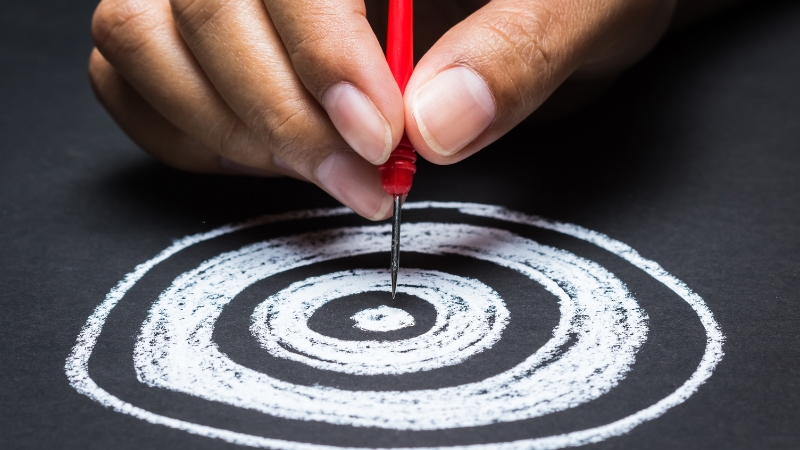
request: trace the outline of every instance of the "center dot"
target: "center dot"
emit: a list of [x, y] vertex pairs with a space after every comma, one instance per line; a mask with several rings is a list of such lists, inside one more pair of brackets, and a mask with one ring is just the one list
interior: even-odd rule
[[361, 310], [350, 318], [355, 321], [354, 327], [365, 331], [384, 332], [392, 331], [416, 325], [412, 315], [401, 309], [386, 306], [383, 305], [376, 308], [372, 308]]

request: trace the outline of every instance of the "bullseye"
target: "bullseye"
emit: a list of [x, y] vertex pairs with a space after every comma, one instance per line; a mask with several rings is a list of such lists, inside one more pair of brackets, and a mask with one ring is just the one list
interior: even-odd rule
[[[223, 254], [178, 277], [153, 304], [134, 347], [134, 363], [139, 380], [149, 385], [289, 419], [321, 421], [339, 425], [392, 428], [402, 430], [429, 430], [474, 426], [527, 419], [570, 408], [595, 399], [614, 387], [626, 375], [647, 332], [645, 316], [620, 280], [599, 265], [562, 250], [548, 247], [503, 230], [469, 224], [411, 223], [405, 227], [404, 241], [409, 252], [463, 255], [510, 268], [534, 280], [556, 297], [562, 316], [550, 340], [520, 364], [510, 370], [475, 383], [439, 389], [397, 392], [347, 391], [325, 386], [306, 386], [286, 382], [236, 363], [219, 351], [212, 338], [215, 323], [223, 308], [239, 293], [254, 282], [294, 268], [349, 256], [381, 252], [388, 229], [385, 225], [333, 229], [272, 239]], [[328, 338], [308, 330], [306, 323], [313, 311], [334, 297], [386, 287], [387, 274], [375, 271], [334, 274], [295, 284], [255, 309], [252, 332], [270, 353], [318, 368], [362, 375], [395, 374], [427, 370], [458, 363], [473, 354], [487, 350], [499, 337], [508, 315], [501, 299], [483, 284], [438, 273], [413, 271], [403, 272], [404, 290], [431, 302], [437, 309], [436, 331], [405, 341], [367, 344]]]
[[[329, 301], [351, 294], [374, 291], [390, 293], [389, 272], [384, 270], [358, 270], [335, 273], [298, 282], [261, 303], [253, 312], [251, 331], [262, 346], [275, 356], [298, 361], [316, 368], [360, 375], [398, 374], [431, 369], [459, 363], [472, 355], [488, 348], [499, 339], [508, 319], [508, 313], [502, 301], [493, 290], [478, 281], [438, 272], [411, 269], [403, 272], [408, 281], [398, 287], [399, 292], [418, 297], [431, 303], [437, 311], [437, 320], [431, 330], [415, 338], [396, 341], [347, 341], [331, 338], [311, 331], [306, 324], [314, 312]], [[394, 318], [405, 311], [395, 309]]]
[[360, 311], [350, 318], [356, 323], [352, 327], [365, 331], [384, 332], [397, 330], [416, 325], [413, 316], [401, 309], [390, 307], [383, 304], [377, 308], [371, 308]]
[[[575, 225], [554, 222], [487, 205], [448, 203], [407, 203], [403, 210], [448, 210], [476, 223], [408, 222], [403, 229], [404, 252], [478, 260], [510, 270], [543, 287], [561, 314], [547, 342], [529, 350], [522, 362], [482, 379], [430, 389], [404, 390], [348, 390], [316, 383], [293, 383], [237, 363], [219, 349], [213, 333], [221, 312], [250, 286], [273, 277], [287, 277], [294, 269], [386, 252], [390, 228], [384, 225], [333, 228], [266, 239], [213, 257], [176, 277], [148, 307], [147, 317], [139, 328], [132, 357], [137, 382], [154, 393], [172, 392], [214, 405], [224, 405], [267, 417], [362, 430], [388, 429], [412, 433], [485, 426], [531, 419], [583, 407], [618, 386], [630, 371], [648, 334], [648, 317], [622, 281], [604, 267], [570, 252], [542, 244], [501, 228], [486, 226], [485, 222], [535, 228], [593, 244], [634, 266], [671, 291], [692, 310], [705, 334], [704, 351], [695, 372], [670, 394], [638, 411], [585, 429], [509, 441], [452, 446], [447, 448], [557, 449], [597, 442], [625, 433], [688, 399], [708, 378], [721, 359], [724, 337], [703, 299], [653, 261], [647, 260], [626, 244]], [[504, 331], [517, 322], [496, 290], [480, 280], [435, 270], [404, 269], [398, 291], [432, 305], [436, 315], [432, 328], [404, 339], [345, 340], [323, 335], [308, 328], [311, 316], [326, 304], [370, 292], [388, 296], [389, 278], [386, 270], [352, 268], [290, 281], [253, 302], [247, 312], [253, 345], [269, 353], [272, 365], [279, 361], [349, 377], [392, 376], [414, 377], [490, 354], [505, 340]], [[333, 447], [236, 431], [180, 419], [131, 404], [104, 389], [89, 375], [89, 361], [110, 313], [151, 269], [189, 247], [249, 228], [289, 221], [315, 220], [352, 214], [342, 208], [298, 212], [272, 216], [182, 239], [126, 276], [94, 311], [81, 332], [65, 367], [70, 383], [78, 392], [116, 411], [153, 423], [250, 447], [315, 450]], [[347, 325], [368, 333], [388, 332], [414, 326], [416, 318], [396, 304], [374, 305], [354, 312]]]

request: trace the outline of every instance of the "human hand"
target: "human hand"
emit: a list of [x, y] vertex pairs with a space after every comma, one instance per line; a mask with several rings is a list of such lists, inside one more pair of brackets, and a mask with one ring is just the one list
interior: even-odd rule
[[[92, 31], [97, 47], [90, 60], [90, 76], [99, 98], [123, 129], [143, 148], [170, 166], [196, 172], [286, 175], [312, 181], [364, 217], [379, 220], [391, 214], [391, 198], [382, 191], [376, 165], [385, 161], [405, 130], [421, 156], [437, 164], [449, 164], [467, 158], [507, 132], [542, 104], [566, 79], [606, 77], [632, 64], [655, 44], [669, 24], [676, 0], [445, 0], [416, 2], [416, 48], [429, 49], [418, 63], [403, 100], [368, 21], [363, 0], [102, 0], [95, 14]], [[386, 0], [366, 0], [371, 11], [385, 7]], [[386, 15], [379, 15], [372, 25], [383, 29]]]
[[95, 13], [92, 29], [96, 47], [90, 58], [90, 78], [98, 97], [123, 130], [139, 145], [164, 163], [185, 170], [204, 173], [241, 173], [265, 175], [288, 175], [314, 182], [360, 215], [377, 221], [391, 214], [392, 198], [383, 191], [376, 165], [384, 162], [403, 134], [403, 100], [367, 18], [362, 0], [102, 0]]

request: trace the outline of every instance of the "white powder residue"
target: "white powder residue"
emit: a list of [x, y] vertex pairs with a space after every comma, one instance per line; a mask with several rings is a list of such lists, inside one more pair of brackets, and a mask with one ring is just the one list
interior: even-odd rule
[[393, 331], [414, 326], [415, 322], [414, 317], [404, 310], [383, 305], [376, 308], [371, 308], [359, 311], [350, 318], [356, 323], [352, 326], [364, 331], [381, 332]]
[[[646, 338], [646, 318], [620, 280], [595, 263], [497, 229], [458, 224], [409, 223], [403, 229], [404, 250], [433, 254], [456, 254], [489, 261], [517, 271], [540, 283], [558, 299], [561, 317], [551, 339], [517, 367], [479, 382], [440, 389], [397, 392], [343, 391], [327, 387], [294, 385], [237, 365], [218, 350], [211, 337], [218, 314], [232, 297], [258, 280], [295, 267], [348, 256], [384, 251], [388, 246], [388, 226], [346, 228], [275, 239], [223, 254], [178, 277], [153, 305], [135, 346], [134, 359], [138, 379], [145, 383], [286, 418], [325, 421], [333, 424], [415, 430], [428, 430], [474, 426], [539, 416], [588, 402], [613, 388], [631, 369], [636, 352]], [[508, 442], [439, 448], [462, 449], [554, 449], [597, 442], [625, 433], [645, 421], [654, 419], [687, 399], [705, 382], [721, 359], [724, 336], [704, 301], [681, 282], [628, 246], [605, 235], [574, 225], [554, 222], [487, 205], [452, 203], [407, 203], [405, 209], [455, 209], [462, 213], [551, 230], [587, 241], [616, 254], [673, 290], [693, 308], [706, 332], [706, 348], [698, 368], [687, 381], [668, 396], [641, 411], [605, 425], [559, 435]], [[271, 216], [182, 239], [125, 277], [96, 309], [79, 335], [65, 368], [73, 388], [111, 409], [154, 423], [251, 447], [314, 450], [342, 448], [253, 436], [165, 417], [129, 404], [100, 388], [89, 376], [88, 362], [108, 314], [130, 288], [154, 266], [190, 245], [248, 227], [287, 220], [350, 214], [344, 207]], [[369, 349], [348, 349], [335, 342], [336, 358], [324, 361], [306, 345], [317, 337], [288, 322], [270, 331], [271, 317], [257, 319], [254, 311], [252, 332], [266, 349], [275, 342], [292, 357], [330, 364], [342, 371], [387, 371], [387, 365], [369, 363]], [[501, 334], [490, 329], [475, 333], [481, 339], [466, 346], [449, 338], [427, 355], [420, 346], [418, 358], [407, 361], [407, 370], [426, 370], [459, 358], [470, 351], [489, 349]], [[404, 271], [401, 279], [407, 289], [430, 289], [419, 280], [452, 277], [448, 274]], [[470, 303], [475, 296], [491, 298], [475, 280], [460, 279], [464, 292], [456, 296]], [[292, 306], [276, 297], [259, 305], [285, 318], [297, 317]], [[481, 318], [493, 313], [504, 324], [503, 309], [476, 311]], [[419, 297], [434, 303], [445, 296]], [[558, 349], [572, 338], [571, 345], [561, 353]], [[443, 318], [458, 325], [461, 319]]]

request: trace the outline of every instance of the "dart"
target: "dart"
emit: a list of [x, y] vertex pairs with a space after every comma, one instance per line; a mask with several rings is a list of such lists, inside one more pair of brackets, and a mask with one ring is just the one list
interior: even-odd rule
[[[383, 189], [394, 198], [394, 205], [392, 222], [391, 265], [392, 298], [395, 298], [400, 255], [400, 243], [401, 209], [403, 201], [410, 191], [416, 167], [416, 152], [407, 137], [404, 133], [398, 146], [391, 154], [387, 161], [379, 167]], [[389, 10], [386, 58], [392, 73], [399, 87], [402, 94], [413, 71], [413, 13], [412, 0], [389, 0]]]

